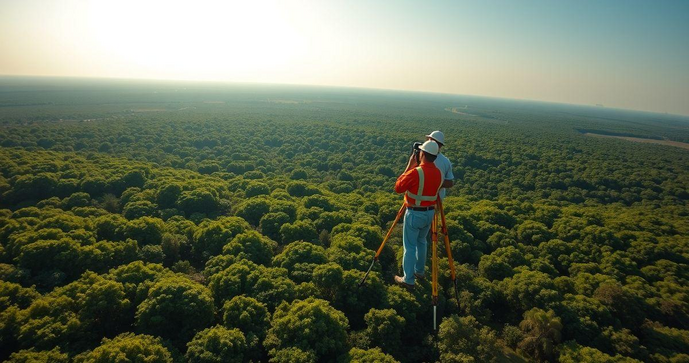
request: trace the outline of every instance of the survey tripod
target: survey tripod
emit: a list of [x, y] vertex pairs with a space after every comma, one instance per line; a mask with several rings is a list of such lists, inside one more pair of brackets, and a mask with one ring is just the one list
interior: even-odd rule
[[[438, 219], [440, 216], [441, 228], [444, 238], [445, 249], [447, 254], [451, 276], [454, 286], [455, 297], [459, 305], [457, 281], [448, 233], [446, 221], [441, 199], [438, 197], [434, 214], [431, 226], [432, 246], [432, 264], [431, 271], [433, 314], [433, 327], [435, 331], [437, 327], [436, 321], [437, 315], [438, 291], [438, 258], [437, 254], [438, 234]], [[394, 228], [404, 214], [407, 207], [403, 204], [397, 214], [395, 219], [377, 251], [367, 271], [358, 286], [362, 286], [366, 280], [375, 263], [379, 258], [387, 241], [391, 235]]]

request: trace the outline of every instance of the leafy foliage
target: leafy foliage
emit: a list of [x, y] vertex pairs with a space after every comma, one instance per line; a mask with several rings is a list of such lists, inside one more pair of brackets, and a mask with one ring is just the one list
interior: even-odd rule
[[497, 338], [496, 334], [487, 327], [481, 327], [474, 317], [469, 316], [461, 318], [455, 315], [444, 319], [440, 326], [439, 333], [440, 355], [441, 361], [448, 362], [461, 362], [470, 361], [493, 362], [497, 361], [496, 350]]
[[334, 358], [346, 351], [346, 331], [348, 327], [348, 321], [344, 314], [333, 308], [324, 300], [311, 298], [306, 300], [297, 300], [291, 304], [283, 303], [275, 312], [265, 344], [271, 356], [275, 357], [278, 351], [287, 347], [295, 347], [305, 351], [312, 350], [316, 357], [326, 360]]
[[[9, 79], [2, 82], [0, 124], [0, 361], [110, 361], [117, 357], [130, 361], [230, 360], [287, 362], [346, 361], [493, 361], [522, 360], [680, 362], [689, 348], [689, 211], [689, 157], [685, 149], [584, 136], [581, 131], [689, 141], [688, 120], [669, 115], [653, 115], [558, 105], [537, 105], [454, 96], [286, 88], [186, 85], [73, 81], [67, 91], [62, 81]], [[364, 286], [357, 286], [400, 207], [401, 199], [391, 190], [406, 161], [410, 144], [432, 129], [443, 129], [449, 142], [441, 150], [453, 163], [456, 179], [444, 202], [460, 297], [455, 299], [446, 255], [440, 247], [438, 312], [443, 319], [437, 339], [432, 335], [431, 284], [422, 281], [412, 292], [391, 283], [401, 264], [401, 228], [395, 228]], [[444, 110], [466, 104], [466, 115]]]
[[209, 325], [213, 322], [215, 310], [210, 292], [204, 286], [182, 277], [171, 277], [162, 279], [152, 286], [148, 293], [148, 297], [138, 306], [136, 316], [138, 326], [145, 332], [167, 338], [178, 338], [185, 342], [199, 330]]
[[188, 362], [208, 363], [215, 362], [227, 362], [240, 363], [244, 361], [244, 353], [246, 349], [246, 340], [243, 333], [237, 329], [228, 330], [227, 328], [220, 326], [216, 326], [199, 332], [187, 345], [188, 348], [185, 357]]
[[231, 300], [226, 302], [223, 308], [223, 322], [226, 327], [231, 328], [238, 328], [245, 334], [247, 343], [247, 356], [251, 357], [258, 360], [262, 359], [264, 355], [262, 344], [267, 334], [270, 324], [270, 314], [267, 309], [266, 305], [252, 298], [243, 296], [236, 296]]
[[524, 338], [519, 344], [520, 348], [529, 354], [537, 360], [542, 361], [552, 359], [555, 349], [555, 345], [560, 341], [562, 325], [559, 318], [557, 318], [552, 310], [546, 312], [537, 308], [534, 308], [524, 314], [524, 320], [520, 323], [520, 327], [524, 333]]
[[160, 339], [149, 335], [137, 335], [130, 333], [126, 333], [111, 339], [104, 339], [101, 345], [93, 350], [77, 356], [75, 360], [81, 363], [102, 363], [122, 360], [133, 361], [141, 361], [159, 363], [167, 363], [172, 362], [172, 355], [162, 343]]

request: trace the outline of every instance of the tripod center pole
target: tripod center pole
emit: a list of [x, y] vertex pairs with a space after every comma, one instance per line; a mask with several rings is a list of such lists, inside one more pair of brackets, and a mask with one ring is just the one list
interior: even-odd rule
[[437, 313], [437, 307], [435, 304], [433, 307], [433, 330], [436, 331], [437, 329], [437, 317], [436, 319]]

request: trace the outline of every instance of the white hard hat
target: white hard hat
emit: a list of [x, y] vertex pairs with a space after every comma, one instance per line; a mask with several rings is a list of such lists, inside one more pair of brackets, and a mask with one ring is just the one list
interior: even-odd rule
[[431, 140], [428, 140], [422, 144], [419, 148], [423, 151], [433, 155], [438, 155], [439, 150], [439, 146], [436, 142]]
[[425, 137], [429, 137], [433, 139], [439, 143], [444, 145], [444, 135], [442, 131], [437, 130], [435, 131], [434, 131]]

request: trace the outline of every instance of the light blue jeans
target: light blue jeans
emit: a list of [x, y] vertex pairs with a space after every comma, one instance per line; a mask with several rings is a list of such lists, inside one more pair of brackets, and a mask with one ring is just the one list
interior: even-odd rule
[[432, 221], [434, 214], [434, 210], [424, 211], [416, 211], [407, 209], [404, 217], [403, 240], [404, 253], [402, 266], [404, 273], [404, 281], [409, 284], [413, 285], [415, 281], [414, 273], [424, 276], [428, 243], [427, 235], [431, 227]]

